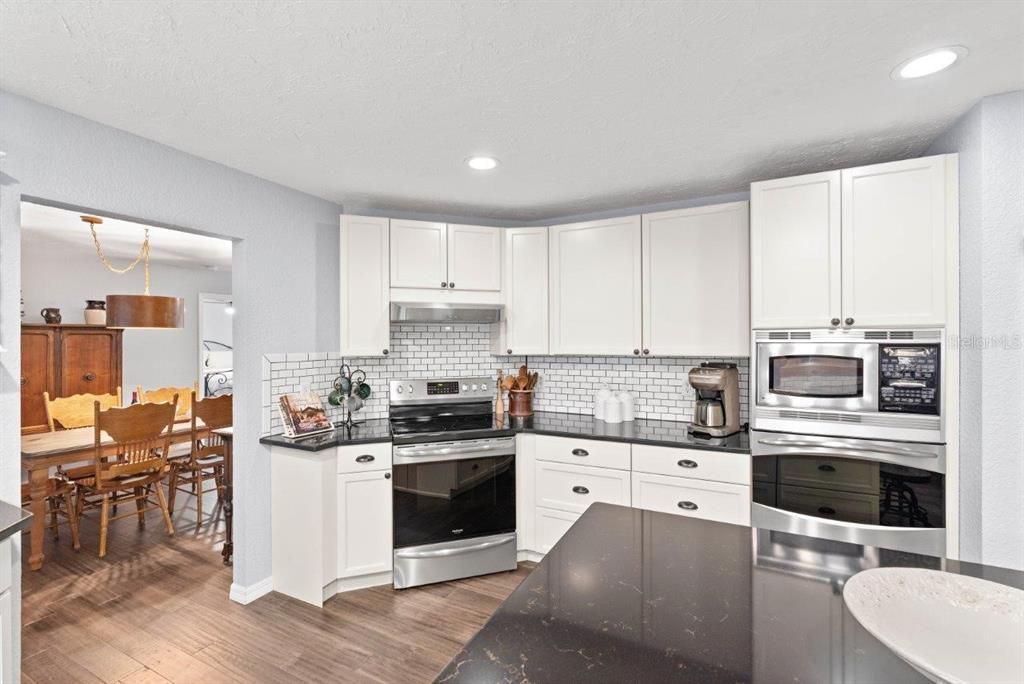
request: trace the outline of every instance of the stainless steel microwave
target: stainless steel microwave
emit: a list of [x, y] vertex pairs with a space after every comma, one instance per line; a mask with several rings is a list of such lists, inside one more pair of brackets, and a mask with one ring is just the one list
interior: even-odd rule
[[944, 385], [943, 365], [944, 337], [942, 330], [813, 330], [796, 331], [755, 331], [754, 336], [754, 368], [751, 398], [751, 427], [758, 430], [846, 437], [944, 443], [943, 397]]

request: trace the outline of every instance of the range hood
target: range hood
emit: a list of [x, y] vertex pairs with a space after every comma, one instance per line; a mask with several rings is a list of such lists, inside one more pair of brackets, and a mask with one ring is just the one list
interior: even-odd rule
[[394, 302], [390, 303], [390, 321], [395, 322], [428, 323], [496, 323], [502, 320], [503, 305], [499, 304], [440, 302]]

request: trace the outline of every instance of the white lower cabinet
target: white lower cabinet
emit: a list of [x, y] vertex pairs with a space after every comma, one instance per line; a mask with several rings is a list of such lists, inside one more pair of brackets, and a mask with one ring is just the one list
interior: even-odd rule
[[338, 553], [337, 578], [349, 578], [392, 571], [393, 558], [392, 535], [392, 483], [390, 470], [377, 470], [372, 471], [338, 474]]
[[638, 508], [742, 525], [750, 525], [750, 488], [742, 485], [636, 472], [632, 472], [632, 505]]
[[583, 513], [593, 502], [602, 502], [623, 505], [630, 505], [630, 486], [629, 471], [538, 461], [536, 465], [536, 483], [535, 504], [540, 507], [551, 508], [574, 513]]
[[540, 507], [536, 507], [534, 518], [534, 535], [536, 551], [542, 554], [546, 554], [579, 518], [581, 514]]

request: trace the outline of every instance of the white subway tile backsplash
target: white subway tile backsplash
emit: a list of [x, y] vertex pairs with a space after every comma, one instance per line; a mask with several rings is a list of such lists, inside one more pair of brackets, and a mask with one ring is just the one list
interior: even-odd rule
[[[264, 432], [281, 432], [277, 404], [280, 394], [297, 391], [306, 385], [326, 400], [343, 363], [364, 370], [373, 393], [357, 416], [357, 420], [388, 417], [388, 381], [401, 378], [441, 376], [462, 377], [477, 376], [496, 377], [499, 368], [510, 373], [527, 361], [530, 369], [540, 374], [534, 405], [535, 410], [568, 413], [590, 413], [593, 394], [600, 383], [615, 391], [628, 390], [636, 396], [636, 417], [686, 421], [692, 418], [694, 397], [686, 377], [690, 369], [709, 359], [570, 356], [497, 356], [490, 352], [490, 327], [484, 324], [397, 324], [392, 326], [390, 356], [361, 358], [343, 357], [339, 352], [267, 354], [263, 377], [270, 389], [270, 403], [264, 391]], [[747, 421], [749, 363], [747, 358], [715, 358], [737, 363], [740, 371], [741, 421]], [[328, 406], [328, 411], [334, 421], [343, 420], [342, 408]]]

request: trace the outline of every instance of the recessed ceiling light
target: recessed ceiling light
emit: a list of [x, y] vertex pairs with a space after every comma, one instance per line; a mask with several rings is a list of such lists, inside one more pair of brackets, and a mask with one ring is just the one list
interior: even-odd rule
[[469, 167], [475, 170], [480, 170], [482, 171], [494, 169], [498, 164], [498, 160], [492, 157], [486, 156], [474, 156], [467, 159], [466, 162]]
[[933, 74], [952, 66], [957, 60], [967, 54], [967, 49], [960, 46], [952, 46], [934, 50], [905, 61], [893, 70], [892, 77], [898, 80], [904, 80], [917, 78]]

